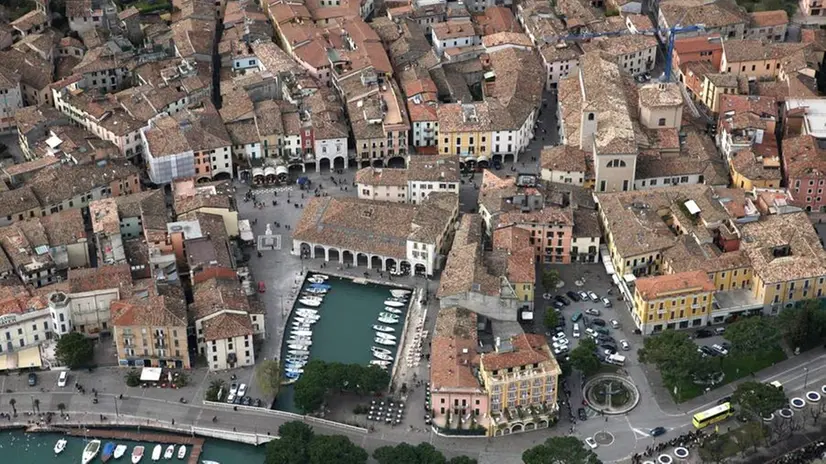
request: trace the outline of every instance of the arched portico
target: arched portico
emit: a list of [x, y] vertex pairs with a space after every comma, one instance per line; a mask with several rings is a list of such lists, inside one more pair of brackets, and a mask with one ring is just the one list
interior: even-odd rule
[[347, 263], [351, 263], [355, 264], [354, 261], [354, 255], [352, 251], [348, 250], [343, 250], [342, 255], [342, 262]]
[[371, 165], [370, 161], [368, 160], [363, 160], [361, 161], [360, 162], [360, 168], [370, 167]]
[[308, 258], [312, 256], [312, 248], [309, 244], [305, 243], [300, 243], [299, 248], [299, 252], [301, 257], [304, 258]]
[[318, 160], [318, 166], [316, 172], [326, 171], [324, 170], [329, 171], [331, 170], [331, 162], [329, 158], [322, 158]]
[[389, 158], [387, 163], [387, 167], [392, 168], [405, 168], [407, 163], [406, 162], [405, 158], [401, 156], [394, 156], [390, 158]]
[[495, 154], [492, 157], [492, 161], [494, 162], [498, 162], [496, 161], [502, 162], [503, 160], [503, 155], [499, 154]]
[[327, 260], [330, 261], [335, 261], [340, 262], [341, 260], [341, 255], [339, 250], [335, 248], [329, 248], [328, 251], [328, 256]]
[[382, 270], [384, 269], [383, 265], [385, 264], [380, 256], [374, 256], [376, 255], [372, 256], [371, 255], [370, 264], [370, 268]]
[[515, 155], [513, 154], [505, 154], [504, 157], [504, 162], [507, 163], [511, 163], [515, 162]]
[[412, 267], [410, 263], [409, 262], [405, 260], [401, 260], [399, 263], [398, 271], [400, 275], [409, 275], [411, 272]]
[[397, 263], [395, 259], [391, 258], [387, 258], [385, 261], [385, 269], [391, 272], [395, 272], [398, 270], [397, 267]]
[[372, 161], [372, 166], [375, 167], [379, 167], [379, 168], [384, 166], [384, 164], [383, 160], [379, 159], [376, 159]]
[[364, 267], [368, 267], [369, 265], [369, 258], [366, 254], [362, 253], [357, 253], [356, 260], [356, 266]]
[[423, 276], [427, 274], [427, 270], [425, 265], [420, 263], [417, 263], [414, 268], [415, 270], [415, 275], [419, 276]]
[[511, 426], [510, 431], [511, 433], [515, 433], [522, 432], [524, 429], [524, 425], [521, 423], [516, 423]]
[[325, 247], [324, 247], [320, 245], [316, 245], [313, 247], [312, 258], [320, 258], [327, 259], [326, 251]]
[[333, 163], [333, 168], [336, 169], [346, 169], [348, 166], [347, 159], [343, 156], [338, 156], [334, 158]]

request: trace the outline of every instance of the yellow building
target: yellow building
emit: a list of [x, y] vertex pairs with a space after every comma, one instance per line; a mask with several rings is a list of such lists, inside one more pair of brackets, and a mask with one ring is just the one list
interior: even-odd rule
[[562, 374], [560, 368], [543, 335], [523, 333], [508, 340], [498, 340], [495, 352], [481, 354], [479, 372], [483, 385], [489, 396], [490, 422], [488, 435], [496, 436], [548, 427], [558, 413], [557, 396], [558, 377]]
[[[706, 273], [714, 285], [715, 291], [726, 292], [740, 290], [748, 292], [751, 287], [751, 265], [747, 255], [740, 249], [724, 252], [716, 244], [710, 243], [699, 244], [693, 236], [683, 236], [675, 246], [663, 252], [663, 274], [692, 271], [702, 271]], [[726, 226], [723, 230], [729, 230]]]
[[748, 83], [746, 77], [723, 73], [706, 74], [702, 80], [701, 100], [710, 111], [715, 114], [719, 112], [720, 97], [723, 95], [748, 93]]
[[495, 250], [491, 255], [493, 261], [502, 261], [501, 265], [504, 269], [498, 270], [500, 275], [505, 275], [513, 288], [517, 299], [528, 306], [533, 308], [534, 294], [534, 284], [536, 280], [536, 271], [534, 247], [530, 242], [531, 238], [531, 232], [521, 228], [512, 226], [495, 230], [493, 236], [493, 245]]
[[806, 213], [800, 212], [790, 214], [765, 216], [758, 221], [742, 225], [741, 230], [743, 238], [742, 247], [750, 260], [753, 271], [752, 284], [752, 296], [763, 304], [764, 310], [775, 315], [784, 307], [792, 307], [795, 302], [806, 299], [822, 297], [826, 288], [826, 253]]
[[464, 104], [456, 103], [440, 105], [437, 108], [437, 115], [439, 123], [438, 152], [443, 155], [459, 155], [462, 163], [473, 165], [477, 162], [490, 160], [493, 135], [488, 103], [483, 103]]
[[667, 329], [685, 329], [705, 326], [711, 311], [714, 286], [707, 274], [701, 271], [690, 271], [666, 275], [637, 279], [635, 289], [633, 318], [645, 335], [660, 332]]
[[177, 368], [190, 369], [190, 364], [187, 337], [187, 323], [186, 302], [181, 298], [170, 296], [151, 296], [144, 298], [137, 298], [130, 300], [120, 300], [112, 302], [110, 308], [112, 329], [117, 351], [118, 362], [119, 366], [135, 366]]
[[731, 153], [729, 164], [733, 187], [750, 191], [756, 188], [779, 188], [782, 177], [780, 166], [780, 159], [777, 153], [777, 149], [775, 144], [772, 156], [759, 155], [750, 150], [745, 150]]

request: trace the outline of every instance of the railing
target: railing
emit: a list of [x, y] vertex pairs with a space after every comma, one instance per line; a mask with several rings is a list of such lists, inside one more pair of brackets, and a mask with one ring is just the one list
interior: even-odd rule
[[204, 405], [226, 409], [232, 409], [245, 410], [272, 416], [288, 420], [297, 420], [311, 423], [319, 425], [338, 428], [352, 432], [365, 434], [369, 433], [368, 429], [306, 415], [302, 415], [279, 410], [265, 409], [257, 407], [231, 404], [221, 402], [203, 401]]

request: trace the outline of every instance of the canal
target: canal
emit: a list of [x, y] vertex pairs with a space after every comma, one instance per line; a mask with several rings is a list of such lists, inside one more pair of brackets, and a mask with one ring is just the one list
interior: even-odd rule
[[[328, 362], [354, 363], [366, 365], [373, 359], [371, 348], [374, 344], [375, 332], [372, 325], [380, 324], [377, 320], [380, 312], [384, 312], [384, 301], [392, 296], [390, 292], [391, 287], [369, 283], [365, 284], [357, 283], [350, 279], [331, 276], [326, 283], [331, 286], [322, 303], [317, 309], [321, 319], [313, 326], [312, 344], [310, 350], [310, 359], [317, 359]], [[275, 403], [275, 409], [293, 412], [298, 412], [293, 403], [293, 393], [291, 385], [281, 389]], [[403, 312], [399, 318], [399, 323], [392, 326], [397, 330], [392, 333], [399, 341], [403, 340], [402, 332], [407, 315], [407, 308], [402, 308]], [[293, 312], [288, 320], [286, 338], [289, 333], [295, 313]], [[399, 344], [395, 346], [381, 346], [398, 353]], [[285, 343], [282, 347], [282, 360], [288, 348]], [[304, 281], [304, 288], [310, 287], [311, 283]], [[297, 302], [296, 307], [306, 307]]]

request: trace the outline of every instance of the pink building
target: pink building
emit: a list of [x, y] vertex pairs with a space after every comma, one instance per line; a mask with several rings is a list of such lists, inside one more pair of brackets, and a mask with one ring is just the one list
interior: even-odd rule
[[820, 141], [810, 134], [804, 134], [783, 139], [783, 155], [782, 160], [785, 185], [793, 197], [792, 204], [811, 212], [826, 212], [826, 170], [826, 151], [821, 148]]

